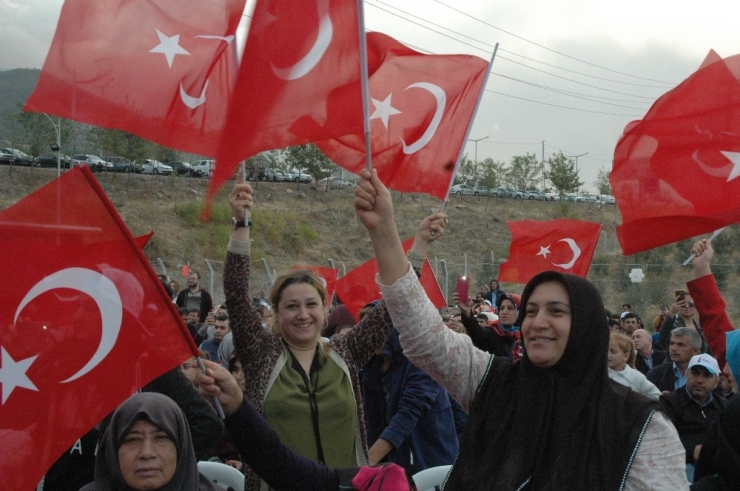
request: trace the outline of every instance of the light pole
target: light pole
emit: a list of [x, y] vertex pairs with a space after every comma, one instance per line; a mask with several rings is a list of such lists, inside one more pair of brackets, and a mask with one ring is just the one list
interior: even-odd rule
[[488, 136], [487, 136], [477, 139], [469, 139], [469, 141], [471, 141], [475, 143], [475, 173], [477, 179], [478, 162], [477, 155], [477, 146], [478, 142], [484, 140], [488, 138]]
[[57, 162], [58, 178], [61, 174], [61, 143], [60, 139], [61, 127], [61, 118], [58, 119], [58, 124], [55, 124], [51, 117], [47, 114], [43, 113], [49, 120], [54, 127], [56, 135], [56, 144], [52, 146], [52, 150], [57, 153]]
[[578, 179], [578, 158], [582, 156], [588, 155], [589, 151], [585, 153], [573, 156], [569, 156], [569, 158], [575, 158], [576, 170], [576, 174]]

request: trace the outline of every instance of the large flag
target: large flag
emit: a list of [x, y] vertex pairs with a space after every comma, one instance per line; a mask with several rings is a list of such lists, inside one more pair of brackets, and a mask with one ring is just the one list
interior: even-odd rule
[[178, 0], [67, 0], [63, 5], [56, 32], [36, 87], [24, 109], [28, 111], [43, 112], [103, 127], [124, 130], [169, 147], [204, 155], [215, 155], [237, 70], [235, 34], [244, 9], [245, 0], [200, 1], [188, 4]]
[[251, 24], [223, 138], [216, 157], [218, 162], [209, 187], [210, 197], [232, 175], [241, 160], [265, 150], [303, 144], [362, 131], [363, 123], [357, 0], [259, 0]]
[[0, 491], [33, 490], [46, 471], [65, 450], [143, 385], [192, 356], [196, 348], [179, 314], [134, 238], [89, 170], [83, 166], [72, 170], [0, 213], [0, 270], [5, 281], [0, 282], [0, 386]]
[[[372, 259], [352, 270], [336, 282], [336, 293], [339, 298], [347, 307], [355, 319], [359, 318], [359, 313], [366, 304], [381, 298], [381, 294], [376, 282], [375, 277], [378, 271], [376, 259]], [[438, 309], [446, 306], [446, 301], [428, 260], [424, 260], [420, 282], [430, 300]], [[406, 252], [412, 247], [414, 238], [410, 238], [403, 243], [403, 248]]]
[[628, 255], [709, 232], [740, 221], [740, 93], [740, 54], [723, 60], [712, 52], [701, 68], [675, 88], [659, 98], [641, 121], [634, 122], [627, 126], [615, 149], [614, 164], [610, 179], [611, 186], [622, 215], [622, 225], [616, 229], [623, 253]]
[[295, 270], [308, 270], [319, 276], [323, 283], [327, 293], [327, 304], [330, 302], [336, 290], [336, 286], [339, 270], [334, 268], [312, 265], [294, 265], [292, 269]]
[[501, 266], [499, 281], [526, 284], [533, 276], [543, 271], [552, 270], [564, 272], [586, 277], [599, 237], [602, 226], [597, 223], [566, 219], [559, 219], [545, 222], [528, 220], [516, 222], [507, 222], [512, 236], [509, 257]]
[[[466, 131], [473, 114], [489, 63], [478, 57], [467, 55], [428, 55], [412, 50], [390, 37], [380, 33], [368, 33], [367, 37], [368, 51], [369, 86], [371, 101], [371, 142], [373, 166], [386, 186], [402, 192], [423, 192], [442, 199], [446, 196], [460, 150], [465, 143]], [[318, 143], [319, 148], [332, 160], [350, 172], [357, 173], [365, 167], [365, 141], [362, 127], [350, 135]]]

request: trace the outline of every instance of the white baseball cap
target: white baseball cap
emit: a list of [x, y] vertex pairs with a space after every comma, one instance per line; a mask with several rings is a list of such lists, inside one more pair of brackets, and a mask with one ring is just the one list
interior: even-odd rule
[[716, 359], [709, 355], [705, 354], [700, 354], [692, 357], [688, 365], [688, 370], [695, 366], [701, 366], [706, 369], [712, 374], [717, 375], [720, 373], [720, 370]]

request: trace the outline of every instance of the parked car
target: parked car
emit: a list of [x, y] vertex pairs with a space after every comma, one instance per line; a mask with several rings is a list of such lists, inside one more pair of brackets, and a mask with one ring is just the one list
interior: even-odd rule
[[606, 194], [598, 194], [600, 195], [596, 195], [596, 202], [603, 204], [616, 204], [616, 202], [614, 196]]
[[574, 202], [586, 202], [586, 199], [582, 196], [581, 196], [576, 193], [568, 193], [564, 196], [563, 200], [565, 201]]
[[500, 187], [498, 187], [491, 190], [490, 194], [497, 197], [509, 197], [511, 193], [511, 191], [506, 188]]
[[[57, 157], [57, 153], [51, 154], [46, 154], [39, 156], [34, 159], [34, 165], [37, 167], [51, 167], [56, 168], [58, 164]], [[59, 154], [59, 163], [62, 168], [69, 168], [72, 160], [70, 156], [63, 154]]]
[[192, 165], [188, 162], [174, 161], [172, 162], [168, 162], [167, 165], [173, 168], [174, 173], [178, 176], [197, 177], [203, 177], [202, 171], [194, 169]]
[[521, 191], [510, 189], [510, 197], [516, 199], [524, 199], [524, 193]]
[[12, 148], [2, 148], [0, 151], [6, 154], [10, 154], [14, 156], [14, 161], [12, 162], [16, 165], [32, 166], [34, 160], [31, 156], [20, 150]]
[[289, 180], [295, 182], [300, 182], [309, 183], [313, 181], [313, 179], [311, 175], [304, 172], [298, 171], [290, 171], [286, 174], [289, 176]]
[[585, 194], [581, 195], [584, 199], [585, 203], [586, 202], [594, 203], [598, 201], [597, 196], [593, 195], [589, 193], [583, 193]]
[[108, 162], [112, 164], [114, 172], [121, 172], [128, 173], [132, 171], [132, 162], [124, 157], [109, 157]]
[[525, 191], [523, 194], [523, 199], [532, 200], [536, 200], [543, 201], [547, 200], [546, 196], [542, 193], [539, 191], [533, 190], [529, 190], [531, 191]]
[[475, 186], [474, 189], [474, 195], [479, 196], [488, 196], [490, 193], [490, 189], [486, 186]]
[[210, 178], [214, 174], [216, 164], [215, 160], [209, 159], [204, 159], [193, 162], [192, 167], [193, 171], [200, 173], [200, 176]]
[[145, 159], [142, 165], [142, 174], [167, 175], [171, 175], [173, 172], [173, 168], [154, 159]]
[[558, 193], [546, 192], [544, 194], [548, 201], [560, 201], [560, 196]]
[[450, 191], [450, 194], [459, 195], [476, 195], [474, 187], [466, 184], [456, 184], [458, 185], [453, 185]]
[[11, 165], [15, 163], [15, 157], [12, 153], [5, 149], [0, 149], [0, 164], [2, 164]]
[[72, 165], [75, 166], [81, 165], [83, 164], [88, 166], [92, 172], [100, 171], [105, 171], [108, 167], [108, 163], [100, 157], [94, 155], [84, 154], [74, 154]]

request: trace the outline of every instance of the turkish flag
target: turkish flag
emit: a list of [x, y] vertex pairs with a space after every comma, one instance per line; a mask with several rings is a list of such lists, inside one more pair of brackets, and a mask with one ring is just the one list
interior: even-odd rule
[[231, 177], [240, 161], [265, 150], [297, 145], [362, 131], [363, 121], [360, 69], [358, 14], [357, 0], [259, 0], [251, 24], [223, 138], [217, 156], [218, 164], [210, 183], [209, 192], [211, 199], [219, 187]]
[[148, 233], [144, 235], [135, 238], [135, 240], [140, 249], [143, 250], [146, 246], [154, 234], [153, 230]]
[[[375, 277], [378, 271], [376, 259], [372, 259], [352, 270], [336, 282], [336, 294], [347, 307], [355, 318], [359, 318], [359, 313], [365, 305], [382, 297], [376, 282]], [[428, 260], [425, 260], [422, 266], [422, 271], [420, 282], [430, 300], [438, 309], [446, 306], [446, 301]], [[403, 251], [408, 251], [413, 244], [413, 237], [403, 243]]]
[[501, 265], [499, 281], [526, 284], [534, 275], [547, 270], [554, 270], [586, 277], [597, 245], [601, 229], [601, 224], [583, 221], [566, 219], [560, 219], [545, 222], [528, 220], [516, 222], [507, 222], [512, 238], [508, 260]]
[[702, 67], [675, 88], [659, 98], [641, 121], [630, 123], [616, 146], [610, 184], [622, 215], [622, 224], [616, 230], [624, 254], [628, 255], [706, 233], [740, 221], [740, 102], [740, 55], [722, 60], [711, 51]]
[[0, 384], [2, 388], [0, 409], [0, 491], [33, 489], [47, 470], [64, 451], [143, 385], [192, 356], [196, 348], [178, 312], [140, 248], [91, 172], [83, 166], [75, 168], [0, 213], [0, 269], [6, 281], [0, 282]]
[[214, 155], [222, 130], [237, 69], [235, 32], [244, 10], [245, 0], [202, 1], [188, 4], [178, 0], [66, 0], [63, 5], [55, 36], [40, 75], [38, 84], [25, 106], [25, 111], [44, 112], [102, 127], [124, 130], [168, 147], [203, 155]]
[[307, 270], [312, 272], [321, 278], [327, 293], [327, 303], [331, 300], [336, 290], [336, 286], [339, 270], [334, 268], [311, 265], [294, 265], [292, 269], [295, 270]]
[[[423, 192], [445, 200], [460, 150], [465, 143], [466, 134], [489, 64], [483, 59], [468, 55], [429, 55], [416, 52], [388, 36], [376, 32], [367, 34], [370, 97], [372, 107], [370, 113], [372, 161], [381, 181], [390, 188], [404, 192]], [[365, 140], [362, 128], [350, 135], [317, 143], [318, 147], [335, 163], [356, 174], [365, 167]]]

